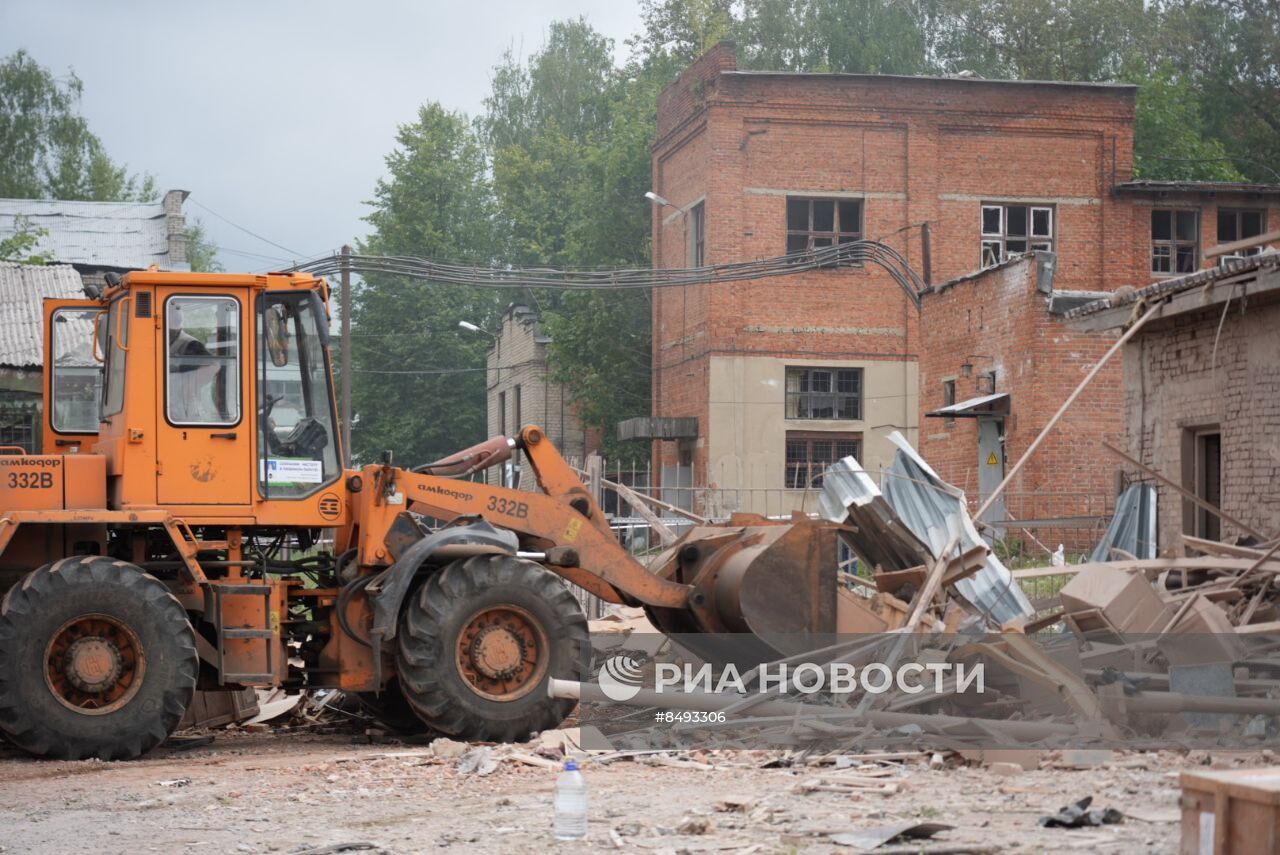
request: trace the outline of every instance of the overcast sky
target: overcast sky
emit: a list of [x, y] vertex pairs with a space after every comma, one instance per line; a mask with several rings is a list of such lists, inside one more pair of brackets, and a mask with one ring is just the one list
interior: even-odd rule
[[[279, 266], [279, 260], [324, 254], [368, 231], [362, 218], [399, 124], [413, 120], [418, 105], [433, 100], [474, 117], [488, 91], [490, 72], [509, 46], [525, 57], [542, 45], [550, 21], [581, 16], [614, 42], [619, 60], [627, 51], [622, 41], [640, 27], [635, 0], [487, 0], [480, 2], [289, 0], [222, 0], [199, 3], [151, 0], [0, 0], [0, 57], [25, 47], [37, 61], [61, 76], [71, 67], [85, 84], [81, 110], [115, 161], [154, 175], [160, 189], [188, 189], [187, 214], [203, 220], [228, 270], [262, 270]], [[210, 210], [278, 245], [261, 241], [226, 223]]]

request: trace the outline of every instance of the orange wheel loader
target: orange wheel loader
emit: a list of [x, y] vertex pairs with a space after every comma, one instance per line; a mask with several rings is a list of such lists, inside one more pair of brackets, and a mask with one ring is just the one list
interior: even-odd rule
[[[0, 733], [30, 753], [57, 758], [135, 758], [156, 746], [175, 729], [196, 689], [333, 687], [357, 694], [387, 719], [464, 738], [513, 741], [563, 721], [573, 703], [547, 697], [547, 681], [587, 677], [591, 656], [586, 619], [568, 582], [611, 602], [643, 605], [659, 629], [685, 633], [755, 633], [764, 655], [787, 647], [783, 637], [834, 629], [835, 538], [826, 524], [745, 518], [693, 530], [645, 567], [620, 545], [597, 502], [536, 426], [415, 468], [395, 467], [389, 452], [380, 463], [343, 469], [329, 356], [329, 285], [313, 276], [176, 273], [153, 270], [113, 277], [78, 300], [44, 301], [43, 454], [0, 447]], [[463, 478], [506, 459], [518, 448], [536, 473], [540, 492], [522, 492]], [[433, 406], [440, 402], [387, 402], [387, 406]]]

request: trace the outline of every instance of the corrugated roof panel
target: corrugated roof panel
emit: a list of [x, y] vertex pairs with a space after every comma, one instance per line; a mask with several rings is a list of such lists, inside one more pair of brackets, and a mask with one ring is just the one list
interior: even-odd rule
[[[961, 553], [977, 545], [987, 545], [978, 533], [968, 513], [963, 492], [942, 480], [899, 432], [894, 431], [887, 438], [899, 448], [892, 465], [885, 473], [883, 496], [910, 530], [927, 545], [935, 558], [954, 537], [958, 537]], [[1035, 614], [1034, 610], [1009, 570], [991, 552], [984, 567], [972, 576], [957, 583], [955, 587], [959, 594], [999, 624]]]
[[41, 367], [43, 360], [43, 300], [47, 298], [75, 299], [83, 297], [81, 276], [72, 268], [64, 265], [39, 266], [0, 262], [0, 365], [23, 368]]
[[144, 269], [154, 263], [172, 269], [187, 269], [187, 265], [171, 265], [168, 260], [168, 222], [163, 203], [106, 202], [0, 199], [0, 239], [16, 233], [18, 220], [24, 217], [31, 227], [48, 230], [36, 246], [36, 251], [51, 256], [56, 262], [133, 269]]

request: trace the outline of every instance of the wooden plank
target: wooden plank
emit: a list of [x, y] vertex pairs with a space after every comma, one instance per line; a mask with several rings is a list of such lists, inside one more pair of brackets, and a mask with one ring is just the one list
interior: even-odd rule
[[1246, 625], [1236, 627], [1236, 634], [1251, 634], [1280, 633], [1280, 621], [1273, 621], [1271, 622]]
[[661, 542], [665, 546], [674, 542], [679, 538], [672, 530], [664, 524], [660, 517], [647, 507], [643, 502], [640, 495], [624, 485], [610, 482], [611, 487], [617, 492], [620, 498], [627, 502], [638, 515], [646, 521], [657, 534]]
[[1264, 555], [1264, 550], [1257, 548], [1223, 543], [1216, 541], [1199, 538], [1184, 533], [1179, 536], [1184, 546], [1208, 554], [1226, 557], [1235, 557], [1256, 559]]
[[1257, 236], [1217, 245], [1205, 250], [1203, 254], [1205, 258], [1212, 258], [1224, 255], [1237, 254], [1242, 251], [1275, 242], [1280, 241], [1280, 230], [1273, 230]]

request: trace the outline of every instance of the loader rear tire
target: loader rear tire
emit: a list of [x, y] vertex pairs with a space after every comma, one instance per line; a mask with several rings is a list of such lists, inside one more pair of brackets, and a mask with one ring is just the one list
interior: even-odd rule
[[60, 759], [133, 759], [154, 748], [177, 727], [193, 695], [199, 667], [194, 632], [183, 607], [164, 584], [135, 565], [102, 556], [76, 556], [33, 570], [8, 592], [0, 606], [0, 728], [13, 743], [33, 754]]
[[536, 563], [509, 556], [481, 555], [455, 561], [427, 579], [410, 599], [402, 613], [397, 638], [398, 678], [406, 700], [422, 720], [442, 733], [467, 739], [511, 742], [558, 725], [573, 711], [575, 701], [547, 697], [548, 679], [581, 680], [589, 671], [591, 651], [585, 614], [563, 580]]

